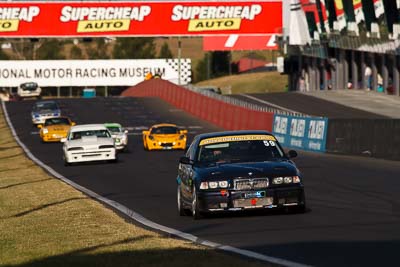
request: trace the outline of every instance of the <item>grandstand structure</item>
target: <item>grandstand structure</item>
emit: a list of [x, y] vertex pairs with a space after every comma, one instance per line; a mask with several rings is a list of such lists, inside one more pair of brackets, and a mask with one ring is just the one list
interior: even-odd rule
[[285, 63], [285, 71], [289, 76], [289, 90], [298, 91], [361, 89], [370, 90], [399, 96], [400, 74], [399, 76], [400, 56], [400, 0], [289, 0], [283, 10], [291, 10], [285, 17], [283, 35], [280, 46], [286, 54]]

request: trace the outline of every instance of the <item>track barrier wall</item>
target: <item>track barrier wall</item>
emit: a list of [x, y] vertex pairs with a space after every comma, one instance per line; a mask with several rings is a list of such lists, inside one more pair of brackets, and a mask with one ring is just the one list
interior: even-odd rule
[[259, 110], [254, 110], [224, 102], [218, 99], [209, 97], [199, 93], [182, 87], [161, 79], [152, 79], [141, 83], [124, 91], [121, 96], [146, 97], [158, 97], [181, 109], [202, 119], [210, 122], [222, 128], [229, 130], [242, 130], [247, 129], [272, 131], [273, 113]]
[[330, 119], [329, 123], [326, 148], [327, 152], [355, 155], [361, 155], [385, 159], [400, 160], [400, 120], [396, 119]]
[[124, 91], [121, 96], [146, 97], [158, 97], [187, 112], [227, 130], [256, 129], [271, 131], [284, 147], [319, 152], [324, 152], [354, 155], [362, 155], [387, 159], [400, 160], [400, 120], [386, 119], [330, 119], [318, 117], [310, 117], [303, 114], [295, 113], [291, 114], [274, 112], [242, 103], [230, 103], [221, 95], [206, 95], [177, 85], [161, 79], [153, 79], [141, 83]]
[[328, 126], [328, 119], [324, 118], [308, 117], [301, 117], [275, 114], [274, 116], [273, 133], [281, 144], [286, 147], [319, 152], [325, 152], [326, 148], [326, 142]]

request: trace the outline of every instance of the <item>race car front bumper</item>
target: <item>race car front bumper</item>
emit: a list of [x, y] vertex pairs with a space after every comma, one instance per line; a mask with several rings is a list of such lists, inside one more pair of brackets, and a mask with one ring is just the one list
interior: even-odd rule
[[305, 206], [305, 198], [304, 187], [300, 184], [295, 186], [291, 186], [276, 188], [269, 188], [258, 190], [245, 191], [231, 190], [226, 190], [210, 191], [206, 190], [198, 192], [198, 200], [199, 210], [202, 212], [229, 211], [263, 209], [280, 208], [294, 206]]
[[116, 160], [116, 149], [113, 148], [113, 149], [89, 151], [73, 151], [71, 152], [69, 151], [65, 153], [65, 158], [68, 163], [84, 162], [93, 161], [101, 161]]
[[148, 144], [148, 150], [168, 150], [183, 149], [183, 151], [186, 147], [186, 142], [182, 141], [167, 142], [159, 141], [148, 141], [147, 146]]

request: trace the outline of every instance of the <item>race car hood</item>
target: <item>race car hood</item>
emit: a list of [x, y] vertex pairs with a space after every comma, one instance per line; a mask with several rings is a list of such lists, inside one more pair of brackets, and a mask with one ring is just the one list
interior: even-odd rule
[[299, 175], [299, 172], [295, 165], [289, 161], [285, 160], [286, 161], [274, 161], [246, 163], [239, 163], [219, 164], [213, 165], [209, 167], [196, 167], [196, 171], [201, 178], [212, 179], [223, 179], [239, 177], [271, 177]]
[[123, 133], [113, 133], [112, 136], [112, 138], [120, 138], [120, 139], [124, 138], [125, 134]]
[[89, 136], [85, 137], [80, 138], [82, 139], [73, 140], [69, 140], [67, 144], [68, 147], [83, 147], [88, 146], [92, 147], [102, 145], [114, 145], [114, 140], [111, 138], [99, 138], [95, 136]]
[[50, 132], [48, 133], [63, 133], [68, 132], [71, 126], [67, 125], [50, 125], [52, 126], [48, 126], [44, 127]]
[[178, 139], [180, 135], [178, 134], [154, 134], [156, 135], [152, 135], [156, 141], [162, 141], [166, 142], [170, 141], [174, 141]]
[[34, 112], [33, 113], [37, 115], [41, 115], [54, 114], [59, 114], [60, 112], [60, 110], [53, 110], [49, 109], [46, 109], [42, 110]]

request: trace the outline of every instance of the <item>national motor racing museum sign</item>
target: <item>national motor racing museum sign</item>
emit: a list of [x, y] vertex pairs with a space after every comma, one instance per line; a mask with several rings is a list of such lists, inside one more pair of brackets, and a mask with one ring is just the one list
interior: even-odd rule
[[267, 34], [280, 33], [282, 26], [282, 0], [265, 0], [263, 1], [220, 1], [216, 2], [202, 1], [194, 1], [124, 2], [31, 2], [0, 2], [0, 37], [52, 37], [109, 36], [185, 36], [231, 34]]
[[54, 86], [131, 86], [143, 81], [147, 73], [158, 74], [165, 80], [183, 85], [191, 82], [191, 59], [137, 59], [135, 60], [123, 59], [117, 60], [8, 60], [0, 61], [0, 87], [17, 87], [19, 84], [27, 82], [37, 82], [41, 87]]

